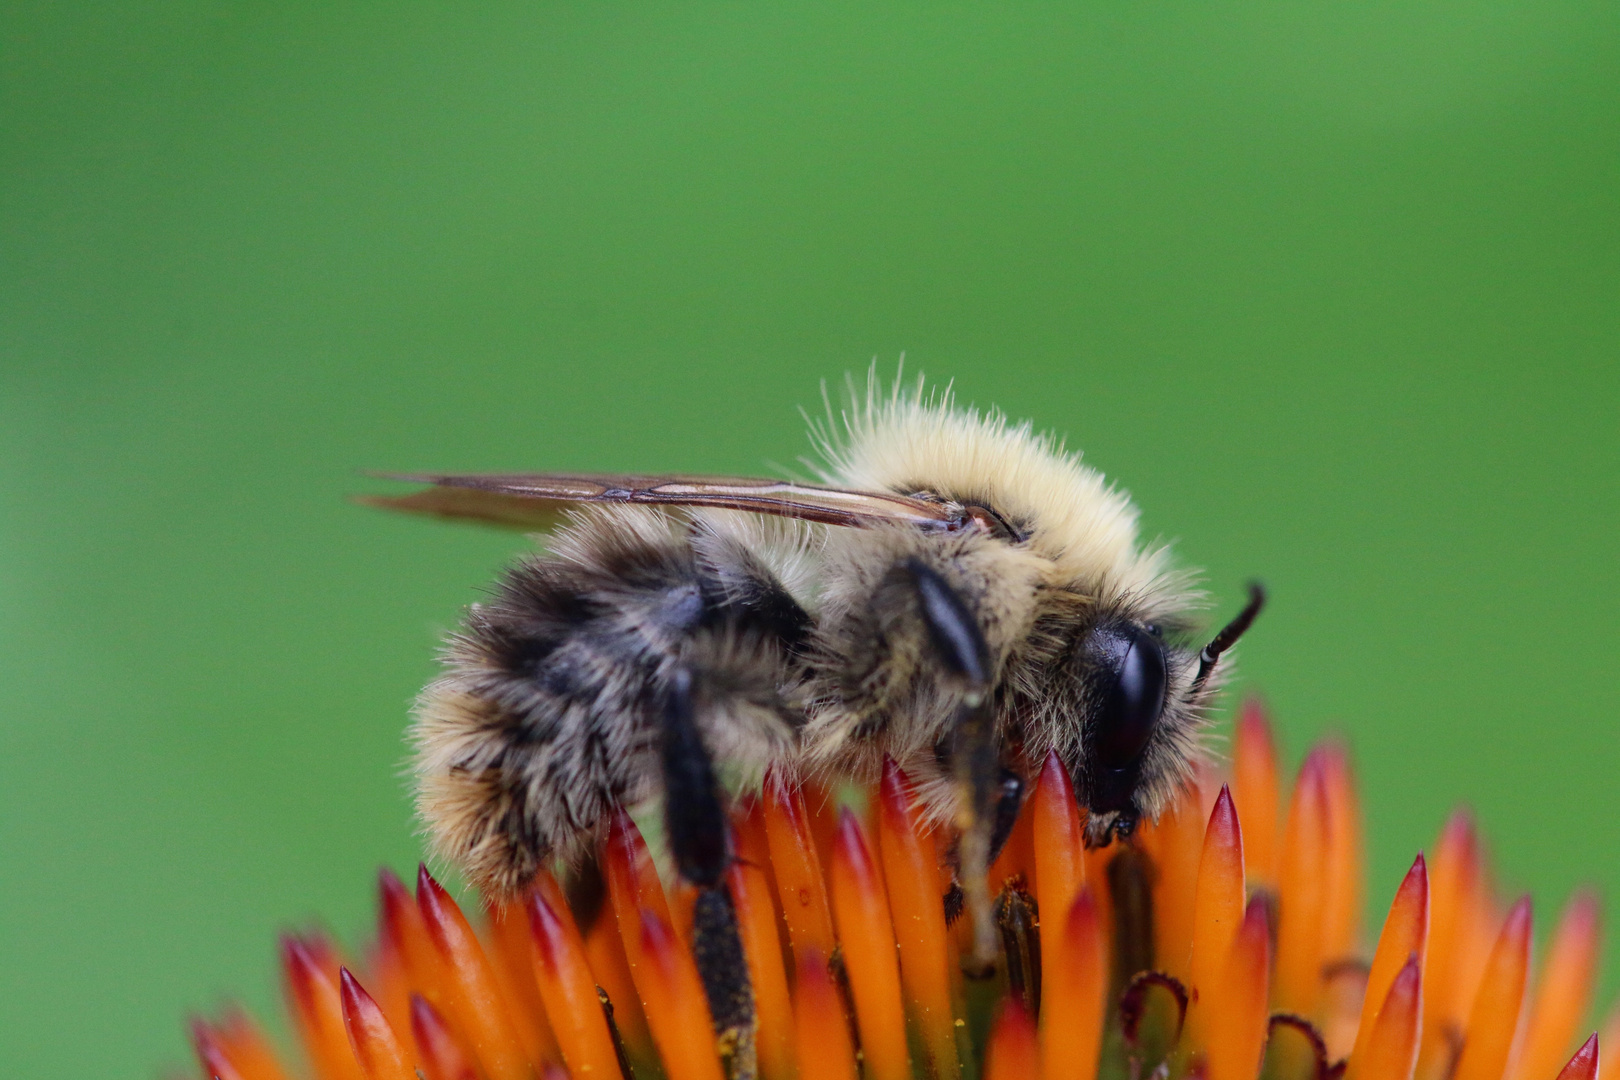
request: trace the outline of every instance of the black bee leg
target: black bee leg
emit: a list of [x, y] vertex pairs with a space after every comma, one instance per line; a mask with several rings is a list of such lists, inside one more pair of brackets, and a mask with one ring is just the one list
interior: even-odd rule
[[961, 596], [936, 572], [914, 557], [905, 564], [917, 592], [921, 614], [948, 678], [960, 685], [961, 702], [955, 721], [951, 756], [954, 775], [961, 794], [957, 825], [960, 835], [960, 870], [966, 908], [973, 925], [973, 974], [985, 975], [994, 969], [999, 936], [987, 881], [998, 808], [1002, 796], [1001, 767], [995, 739], [993, 703], [991, 699], [991, 658], [979, 624]]
[[665, 822], [670, 850], [682, 878], [701, 888], [718, 886], [729, 864], [727, 837], [728, 823], [712, 763], [696, 725], [692, 673], [679, 668], [672, 675], [666, 707], [662, 746], [662, 765], [665, 790]]
[[997, 858], [1010, 837], [1023, 806], [1026, 781], [1018, 773], [1004, 768], [1001, 772], [996, 798], [995, 814], [988, 859], [992, 862]]
[[[1017, 772], [1004, 768], [1002, 772], [987, 860], [993, 863], [1009, 839], [1024, 802], [1026, 782]], [[962, 915], [965, 899], [958, 871], [954, 871], [949, 889], [943, 899], [947, 925], [953, 924]], [[941, 760], [950, 760], [950, 749], [935, 749]], [[960, 863], [960, 853], [953, 850], [950, 855], [953, 865]]]
[[718, 1043], [733, 1080], [753, 1080], [757, 1072], [754, 1001], [734, 905], [723, 878], [730, 861], [728, 823], [712, 763], [697, 728], [691, 672], [680, 668], [671, 679], [661, 750], [665, 791], [664, 816], [669, 848], [680, 876], [697, 888], [691, 941], [696, 965], [702, 980]]

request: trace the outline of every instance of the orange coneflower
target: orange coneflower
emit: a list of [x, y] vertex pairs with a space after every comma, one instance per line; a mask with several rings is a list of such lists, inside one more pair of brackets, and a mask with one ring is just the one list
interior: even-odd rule
[[736, 1033], [717, 1043], [690, 943], [691, 896], [666, 887], [629, 815], [616, 818], [601, 856], [606, 898], [575, 904], [545, 875], [524, 902], [486, 907], [479, 930], [425, 868], [414, 892], [384, 871], [377, 938], [363, 966], [346, 967], [324, 939], [288, 937], [282, 946], [286, 986], [303, 1064], [291, 1068], [240, 1011], [192, 1027], [203, 1077], [221, 1080], [642, 1080], [719, 1080], [752, 1058], [765, 1080], [1131, 1078], [1423, 1080], [1598, 1080], [1598, 1036], [1577, 1045], [1595, 974], [1600, 914], [1592, 894], [1578, 894], [1563, 915], [1537, 979], [1530, 979], [1531, 906], [1527, 897], [1504, 907], [1490, 889], [1481, 846], [1467, 814], [1452, 817], [1430, 857], [1416, 856], [1374, 940], [1358, 927], [1362, 883], [1359, 809], [1348, 757], [1335, 745], [1310, 752], [1285, 805], [1270, 728], [1258, 706], [1247, 705], [1239, 720], [1229, 785], [1206, 775], [1134, 841], [1099, 853], [1082, 848], [1083, 818], [1062, 765], [1050, 759], [991, 875], [1005, 951], [997, 976], [980, 982], [961, 975], [962, 925], [948, 926], [941, 898], [950, 881], [945, 842], [923, 823], [904, 773], [890, 764], [858, 813], [774, 779], [735, 811], [730, 887], [756, 1001], [753, 1053], [739, 1054]]

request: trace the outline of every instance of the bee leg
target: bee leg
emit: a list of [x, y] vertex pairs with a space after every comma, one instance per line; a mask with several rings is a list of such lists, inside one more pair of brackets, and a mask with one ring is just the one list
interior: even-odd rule
[[905, 565], [917, 592], [922, 618], [948, 677], [960, 685], [961, 703], [953, 723], [952, 768], [960, 793], [957, 824], [960, 835], [961, 874], [965, 904], [973, 928], [972, 974], [983, 977], [994, 971], [999, 936], [987, 881], [1001, 791], [1001, 771], [995, 738], [993, 703], [991, 699], [991, 657], [977, 620], [954, 587], [920, 560], [912, 557]]
[[757, 1071], [754, 1001], [734, 905], [723, 878], [730, 861], [727, 821], [712, 763], [696, 725], [691, 672], [679, 668], [673, 676], [666, 708], [662, 750], [665, 824], [669, 847], [681, 877], [696, 887], [697, 895], [693, 913], [692, 948], [722, 1055], [729, 1063], [731, 1080], [753, 1080]]
[[1023, 806], [1026, 782], [1022, 776], [1010, 769], [1003, 768], [997, 788], [993, 828], [988, 858], [991, 863], [998, 857], [1011, 835]]
[[[1023, 805], [1026, 782], [1019, 774], [1009, 769], [1002, 770], [987, 861], [992, 865], [1009, 839]], [[953, 924], [963, 914], [965, 895], [961, 883], [960, 852], [952, 850], [950, 857], [953, 869], [950, 887], [943, 898], [947, 926]]]

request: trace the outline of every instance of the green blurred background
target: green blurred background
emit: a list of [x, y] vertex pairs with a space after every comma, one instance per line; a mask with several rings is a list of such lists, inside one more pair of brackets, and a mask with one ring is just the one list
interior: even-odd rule
[[1544, 924], [1578, 881], [1620, 885], [1617, 529], [1620, 525], [1620, 15], [1607, 0], [980, 6], [819, 5], [813, 12], [731, 6], [118, 4], [0, 7], [0, 857], [0, 1045], [10, 1076], [139, 1078], [184, 1055], [180, 1018], [229, 994], [274, 1010], [273, 934], [313, 916], [352, 936], [368, 916], [375, 865], [411, 866], [418, 852], [399, 770], [405, 712], [441, 634], [521, 541], [384, 516], [344, 504], [362, 468], [762, 470], [806, 451], [797, 406], [817, 406], [820, 379], [898, 361], [1062, 433], [1140, 499], [1148, 532], [1173, 537], [1230, 611], [1250, 574], [1270, 583], [1275, 604], [1244, 647], [1244, 680], [1274, 702], [1292, 761], [1320, 731], [1345, 731], [1359, 758], [1370, 813], [1371, 904], [1384, 905], [1406, 863], [1459, 800], [1476, 806], [1509, 888], [1534, 888]]

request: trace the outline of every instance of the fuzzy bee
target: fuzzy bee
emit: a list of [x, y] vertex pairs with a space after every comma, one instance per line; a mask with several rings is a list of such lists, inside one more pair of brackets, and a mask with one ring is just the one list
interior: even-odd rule
[[1258, 613], [1261, 593], [1202, 650], [1184, 643], [1199, 596], [1161, 548], [1141, 545], [1131, 501], [1050, 437], [923, 390], [882, 392], [874, 380], [840, 417], [814, 426], [822, 484], [685, 476], [524, 475], [399, 477], [432, 485], [410, 496], [369, 500], [396, 509], [546, 532], [544, 553], [517, 562], [448, 643], [444, 674], [422, 693], [413, 730], [418, 807], [436, 852], [492, 894], [515, 894], [546, 865], [577, 865], [594, 849], [614, 809], [661, 797], [675, 867], [700, 890], [696, 939], [736, 959], [721, 880], [727, 859], [724, 801], [772, 768], [790, 775], [869, 781], [891, 757], [913, 778], [931, 815], [958, 830], [957, 869], [983, 950], [994, 949], [984, 871], [1032, 776], [1055, 750], [1087, 809], [1087, 842], [1100, 846], [1158, 814], [1198, 761], [1217, 660]]

